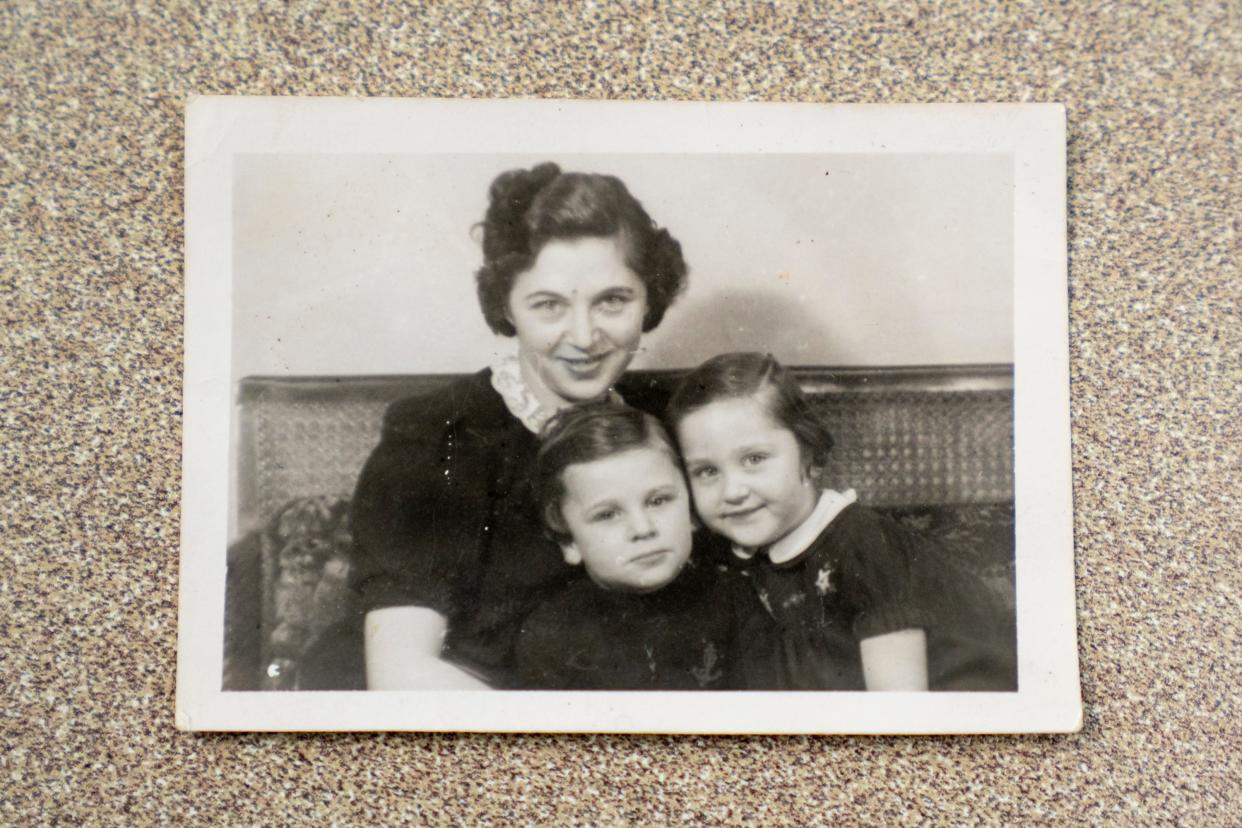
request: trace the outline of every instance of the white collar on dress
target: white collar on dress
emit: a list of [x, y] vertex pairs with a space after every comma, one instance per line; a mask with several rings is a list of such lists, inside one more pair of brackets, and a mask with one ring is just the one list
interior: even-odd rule
[[[516, 355], [508, 355], [500, 358], [491, 365], [491, 385], [501, 396], [509, 411], [532, 433], [539, 435], [546, 424], [557, 411], [543, 406], [528, 387], [522, 375], [519, 359]], [[623, 399], [614, 389], [609, 389], [610, 400], [619, 403], [624, 403]]]
[[543, 407], [527, 387], [521, 375], [520, 365], [517, 356], [503, 356], [491, 365], [491, 385], [501, 396], [510, 412], [529, 430], [537, 435], [555, 412], [550, 411]]
[[[767, 555], [772, 564], [781, 564], [792, 560], [801, 554], [812, 544], [843, 509], [857, 500], [857, 494], [852, 488], [842, 492], [823, 490], [813, 511], [805, 520], [789, 533], [767, 548]], [[744, 560], [752, 559], [758, 550], [745, 548], [733, 545], [733, 554]]]

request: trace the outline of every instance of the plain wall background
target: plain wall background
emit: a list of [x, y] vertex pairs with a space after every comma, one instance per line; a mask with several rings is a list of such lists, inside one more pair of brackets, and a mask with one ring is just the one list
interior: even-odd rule
[[[689, 289], [644, 343], [633, 367], [688, 367], [724, 350], [767, 349], [787, 364], [908, 365], [1012, 362], [1012, 159], [1007, 155], [709, 155], [559, 156], [562, 168], [620, 175], [656, 221], [678, 237], [691, 270]], [[483, 322], [475, 297], [473, 274], [482, 258], [472, 227], [485, 211], [487, 188], [497, 172], [550, 159], [542, 157], [481, 155], [317, 156], [241, 156], [234, 169], [233, 378], [249, 375], [368, 374], [474, 371], [513, 345], [492, 335]]]

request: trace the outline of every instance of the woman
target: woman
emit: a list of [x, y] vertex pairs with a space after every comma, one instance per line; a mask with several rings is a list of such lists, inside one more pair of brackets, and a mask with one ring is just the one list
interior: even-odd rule
[[567, 583], [571, 573], [555, 544], [544, 535], [532, 497], [529, 476], [537, 448], [536, 433], [558, 409], [614, 394], [657, 415], [665, 402], [649, 390], [615, 385], [637, 351], [642, 333], [654, 329], [685, 286], [687, 269], [678, 242], [665, 230], [658, 228], [620, 180], [610, 176], [566, 173], [551, 163], [502, 174], [491, 184], [490, 205], [482, 223], [484, 263], [477, 274], [478, 298], [487, 323], [496, 334], [518, 338], [518, 353], [431, 396], [398, 401], [387, 411], [381, 441], [362, 471], [352, 507], [355, 542], [354, 582], [364, 604], [367, 685], [372, 689], [513, 687], [512, 659], [514, 638], [526, 614]]

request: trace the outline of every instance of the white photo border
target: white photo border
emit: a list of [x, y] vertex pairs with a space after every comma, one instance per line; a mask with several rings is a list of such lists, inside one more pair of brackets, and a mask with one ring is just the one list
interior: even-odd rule
[[[855, 105], [524, 100], [474, 101], [387, 99], [193, 97], [186, 113], [185, 348], [181, 562], [176, 725], [186, 731], [339, 731], [594, 732], [714, 734], [943, 734], [1074, 732], [1082, 725], [1076, 633], [1071, 492], [1066, 217], [1065, 110], [1052, 104]], [[1014, 388], [1016, 572], [1019, 691], [1006, 693], [706, 692], [569, 691], [241, 692], [221, 689], [232, 402], [229, 349], [219, 345], [232, 329], [232, 158], [241, 153], [397, 154], [440, 153], [596, 153], [1010, 153], [1014, 164]]]

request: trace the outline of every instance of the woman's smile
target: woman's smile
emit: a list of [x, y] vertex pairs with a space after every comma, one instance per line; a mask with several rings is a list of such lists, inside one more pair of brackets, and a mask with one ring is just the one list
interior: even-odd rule
[[601, 367], [611, 352], [605, 352], [589, 356], [576, 356], [562, 355], [555, 357], [566, 365], [570, 370], [583, 375], [589, 375]]

